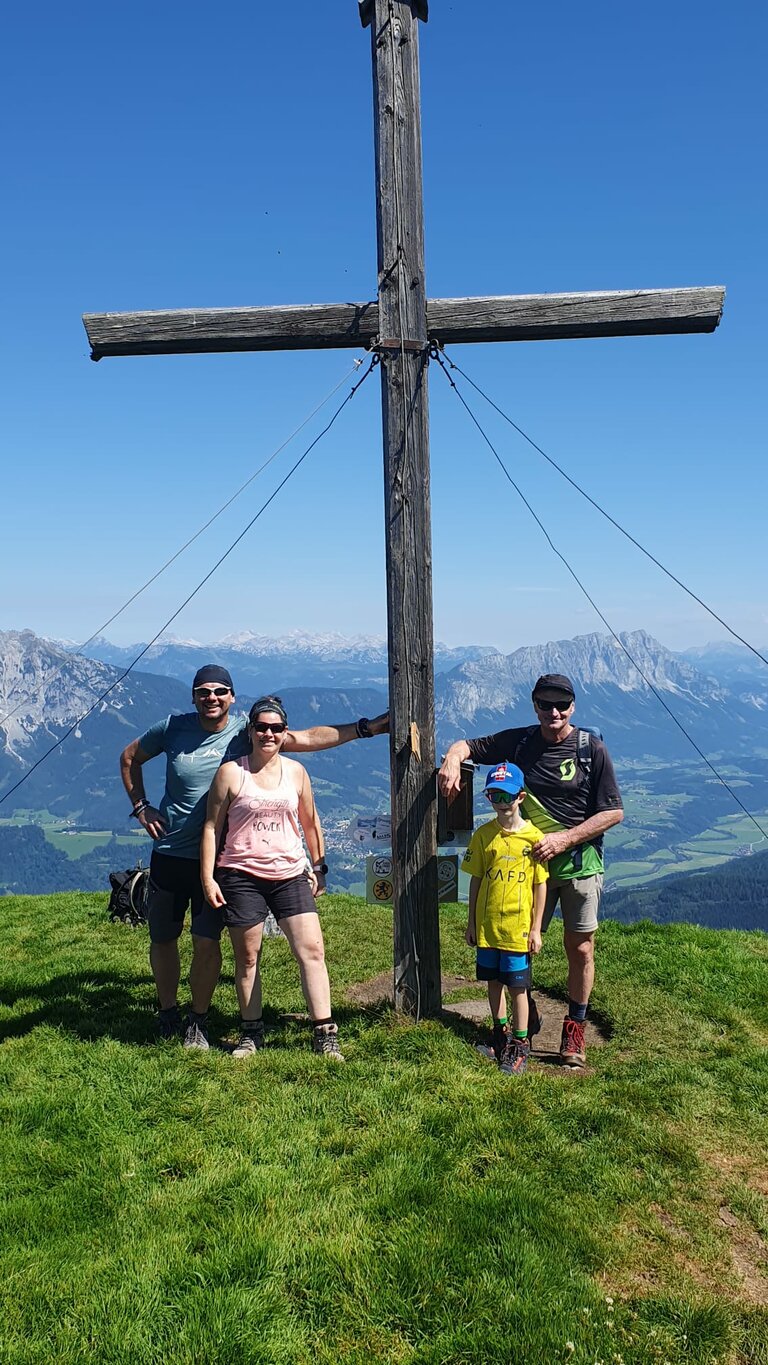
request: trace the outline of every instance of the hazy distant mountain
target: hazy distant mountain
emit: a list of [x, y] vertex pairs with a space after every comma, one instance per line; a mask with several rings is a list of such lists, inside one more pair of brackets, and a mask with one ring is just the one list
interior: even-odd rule
[[[182, 643], [165, 647], [164, 663], [169, 666], [174, 649], [185, 651], [180, 678], [136, 671], [120, 682], [120, 667], [78, 655], [25, 631], [0, 633], [0, 793], [1, 797], [112, 683], [111, 693], [0, 807], [0, 820], [18, 809], [47, 810], [84, 828], [124, 830], [128, 827], [127, 801], [118, 776], [118, 755], [126, 743], [164, 715], [190, 709], [190, 681], [198, 665], [213, 657], [225, 658], [239, 677], [250, 648], [264, 670], [257, 686], [241, 685], [237, 707], [245, 709], [257, 691], [278, 686], [295, 727], [347, 721], [385, 709], [386, 692], [369, 686], [285, 685], [310, 648], [328, 670], [381, 665], [381, 642], [298, 636], [283, 653], [260, 637], [237, 640], [237, 664], [221, 652], [224, 645]], [[521, 649], [506, 657], [495, 650], [463, 661], [436, 678], [437, 758], [456, 736], [488, 733], [511, 724], [533, 724], [530, 690], [540, 672], [563, 671], [573, 678], [577, 692], [577, 720], [600, 727], [616, 761], [620, 780], [635, 780], [641, 772], [647, 801], [659, 808], [658, 836], [646, 819], [647, 838], [682, 843], [734, 809], [733, 799], [706, 769], [613, 638], [596, 634]], [[768, 803], [768, 712], [762, 696], [740, 696], [640, 631], [621, 636], [623, 643], [703, 750], [731, 776], [750, 810], [763, 811]], [[307, 756], [322, 813], [337, 847], [351, 813], [374, 814], [389, 808], [389, 753], [387, 740], [379, 739]], [[161, 760], [147, 767], [147, 792], [158, 799], [165, 779]]]
[[[509, 725], [534, 723], [530, 689], [538, 676], [545, 672], [562, 672], [572, 678], [577, 694], [576, 720], [601, 728], [614, 756], [630, 758], [654, 755], [666, 758], [692, 755], [692, 748], [617, 642], [610, 636], [593, 634], [521, 649], [508, 656], [494, 655], [481, 660], [465, 662], [437, 681], [437, 722], [440, 736], [481, 734]], [[741, 697], [668, 650], [644, 631], [624, 633], [619, 637], [666, 704], [706, 753], [749, 753], [768, 744], [768, 710], [762, 697]]]
[[[677, 656], [691, 664], [698, 670], [743, 698], [751, 698], [764, 705], [768, 705], [768, 666], [749, 650], [734, 642], [716, 642], [683, 651]], [[768, 644], [759, 651], [768, 659]]]
[[[118, 773], [118, 756], [127, 743], [166, 715], [191, 710], [190, 685], [169, 677], [133, 672], [120, 682], [120, 669], [75, 654], [25, 631], [0, 633], [0, 796], [20, 779], [112, 683], [116, 685], [111, 693], [0, 807], [0, 816], [10, 815], [15, 809], [46, 809], [90, 829], [125, 829], [128, 817], [126, 797]], [[386, 809], [389, 802], [388, 747], [381, 739], [307, 757], [308, 765], [326, 793], [325, 810], [361, 808]], [[386, 706], [386, 695], [371, 689], [283, 688], [281, 692], [292, 723], [298, 728], [357, 719], [361, 714], [376, 715]], [[147, 789], [159, 799], [163, 784], [163, 763], [158, 760], [147, 769]], [[238, 708], [246, 712], [253, 697], [244, 692], [238, 698]], [[196, 666], [207, 657], [204, 646], [196, 655]]]
[[[291, 631], [276, 639], [245, 631], [207, 644], [170, 638], [153, 645], [141, 661], [141, 666], [160, 674], [185, 680], [192, 678], [201, 662], [217, 661], [230, 668], [237, 690], [257, 695], [261, 692], [293, 686], [314, 687], [387, 686], [387, 644], [383, 638], [370, 636], [344, 637], [335, 633], [319, 634]], [[137, 655], [144, 645], [116, 646], [101, 637], [90, 643], [85, 652], [88, 657], [125, 668]], [[479, 659], [497, 652], [488, 646], [448, 647], [438, 643], [435, 647], [435, 672], [446, 671], [467, 660]]]

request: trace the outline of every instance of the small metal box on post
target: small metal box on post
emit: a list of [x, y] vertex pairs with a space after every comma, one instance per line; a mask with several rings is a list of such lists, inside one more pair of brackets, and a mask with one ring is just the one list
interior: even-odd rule
[[467, 831], [471, 834], [474, 826], [473, 815], [474, 792], [473, 785], [475, 766], [472, 762], [462, 762], [460, 773], [460, 790], [450, 804], [438, 789], [437, 842], [439, 847], [466, 841], [458, 839], [458, 835]]

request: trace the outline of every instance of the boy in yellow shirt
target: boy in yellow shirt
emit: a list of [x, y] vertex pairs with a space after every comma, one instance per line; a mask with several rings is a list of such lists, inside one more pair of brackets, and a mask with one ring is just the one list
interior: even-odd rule
[[[466, 942], [477, 949], [476, 976], [488, 984], [488, 997], [494, 1024], [494, 1051], [502, 1071], [520, 1076], [527, 1068], [530, 1046], [527, 1035], [529, 1010], [528, 991], [531, 981], [531, 954], [541, 951], [541, 926], [546, 894], [547, 868], [533, 859], [531, 849], [543, 836], [539, 830], [519, 812], [525, 794], [523, 773], [517, 765], [503, 761], [489, 772], [484, 791], [494, 808], [496, 818], [478, 828], [473, 834], [461, 866], [471, 876]], [[512, 995], [512, 1027], [507, 1029], [505, 987]]]

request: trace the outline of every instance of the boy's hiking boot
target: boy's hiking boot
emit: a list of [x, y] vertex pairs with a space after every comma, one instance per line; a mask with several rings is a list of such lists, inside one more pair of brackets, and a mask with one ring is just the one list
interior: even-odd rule
[[237, 1059], [246, 1059], [255, 1055], [264, 1045], [264, 1023], [260, 1020], [249, 1024], [242, 1029], [239, 1041], [231, 1055]]
[[507, 1029], [502, 1025], [494, 1021], [493, 1029], [492, 1050], [496, 1061], [500, 1064], [508, 1039]]
[[183, 1031], [181, 1015], [178, 1005], [169, 1008], [158, 1010], [157, 1019], [157, 1035], [159, 1040], [170, 1040], [181, 1036]]
[[184, 1035], [183, 1048], [188, 1049], [194, 1049], [203, 1051], [209, 1049], [209, 1045], [207, 1029], [207, 1021], [204, 1016], [194, 1016], [191, 1012], [187, 1019]]
[[327, 1025], [321, 1025], [313, 1029], [312, 1049], [315, 1054], [324, 1056], [338, 1062], [344, 1062], [344, 1057], [340, 1050], [338, 1040], [338, 1027], [335, 1023]]
[[563, 1024], [560, 1047], [560, 1058], [562, 1064], [573, 1069], [582, 1069], [586, 1063], [585, 1040], [584, 1024], [566, 1015]]
[[527, 1033], [528, 1041], [531, 1045], [534, 1037], [541, 1031], [542, 1023], [540, 1014], [535, 1000], [530, 990], [528, 992], [528, 1026]]
[[511, 1033], [507, 1039], [505, 1048], [499, 1063], [500, 1070], [504, 1073], [510, 1075], [522, 1075], [527, 1069], [530, 1051], [530, 1045], [527, 1039], [517, 1039]]

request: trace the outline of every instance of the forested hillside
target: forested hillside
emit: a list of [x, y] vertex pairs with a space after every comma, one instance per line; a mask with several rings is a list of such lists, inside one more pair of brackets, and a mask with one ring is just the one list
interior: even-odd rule
[[689, 922], [712, 928], [768, 929], [768, 852], [734, 859], [705, 873], [673, 875], [647, 887], [607, 893], [604, 905], [609, 916], [625, 922], [647, 919], [660, 923]]

